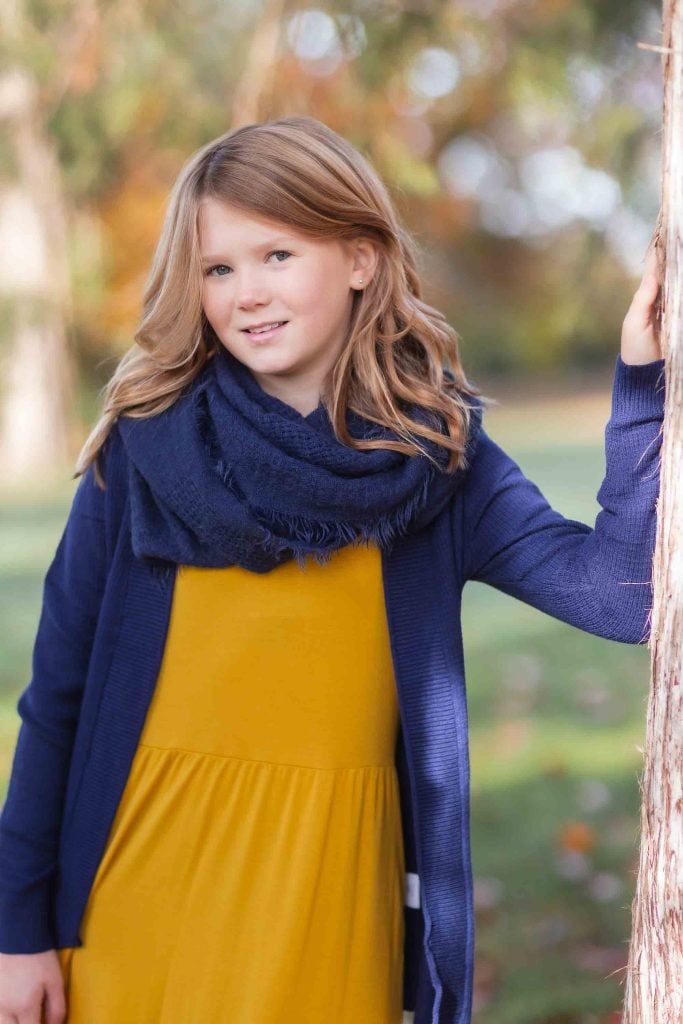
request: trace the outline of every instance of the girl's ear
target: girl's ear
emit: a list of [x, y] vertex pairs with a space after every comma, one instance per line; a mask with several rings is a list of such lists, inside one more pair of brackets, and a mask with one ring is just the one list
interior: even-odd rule
[[370, 238], [360, 237], [354, 241], [354, 258], [352, 271], [354, 282], [362, 278], [363, 284], [365, 288], [374, 275], [378, 263], [379, 255], [376, 245]]

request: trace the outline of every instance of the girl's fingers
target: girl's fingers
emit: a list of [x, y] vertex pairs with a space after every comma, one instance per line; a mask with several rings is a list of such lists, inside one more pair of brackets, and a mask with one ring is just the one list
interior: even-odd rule
[[632, 301], [623, 323], [621, 342], [622, 357], [627, 364], [641, 364], [661, 358], [660, 326], [657, 319], [656, 304], [661, 285], [661, 281], [658, 270], [657, 257], [655, 246], [651, 244], [644, 258], [644, 267], [641, 281], [633, 296]]
[[643, 274], [638, 287], [633, 296], [632, 305], [641, 310], [649, 310], [656, 300], [661, 284], [657, 271], [657, 259], [655, 250], [653, 245], [648, 251], [645, 258]]
[[633, 295], [629, 311], [632, 318], [639, 323], [644, 323], [648, 322], [653, 313], [653, 308], [659, 292], [659, 285], [655, 278], [647, 277], [642, 280], [638, 288]]
[[46, 987], [46, 1004], [44, 1010], [44, 1018], [45, 1024], [64, 1024], [66, 1017], [66, 1003], [63, 984], [60, 980], [52, 983]]
[[652, 278], [659, 286], [660, 282], [658, 271], [658, 267], [656, 251], [653, 244], [648, 250], [644, 262], [644, 268], [642, 278], [643, 281]]
[[652, 243], [648, 247], [645, 256], [644, 260], [645, 264], [650, 266], [652, 269], [656, 268], [657, 263], [656, 256], [656, 246]]
[[643, 278], [634, 296], [634, 300], [640, 305], [644, 304], [651, 305], [655, 300], [658, 294], [660, 286], [656, 277], [650, 274], [646, 274]]

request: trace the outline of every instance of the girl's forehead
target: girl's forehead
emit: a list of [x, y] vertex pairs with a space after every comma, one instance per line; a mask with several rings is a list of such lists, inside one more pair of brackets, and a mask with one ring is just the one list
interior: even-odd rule
[[316, 237], [299, 230], [295, 225], [254, 214], [249, 211], [207, 197], [200, 205], [197, 220], [198, 235], [202, 258], [206, 259], [221, 254], [226, 255], [227, 251], [239, 251], [256, 254], [268, 247], [281, 247], [294, 244], [315, 248], [321, 252], [325, 250], [345, 255], [350, 244], [349, 240], [332, 237]]
[[200, 205], [198, 216], [198, 227], [200, 236], [229, 236], [239, 243], [242, 238], [253, 240], [265, 241], [277, 237], [288, 238], [292, 240], [305, 240], [305, 236], [293, 226], [273, 218], [263, 217], [213, 199], [204, 199]]

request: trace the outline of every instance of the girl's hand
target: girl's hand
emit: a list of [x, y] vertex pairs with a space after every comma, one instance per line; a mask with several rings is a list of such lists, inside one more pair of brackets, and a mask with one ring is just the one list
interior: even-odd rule
[[655, 248], [652, 244], [646, 256], [643, 276], [624, 320], [621, 335], [621, 355], [623, 362], [631, 364], [644, 364], [662, 358], [659, 325], [657, 317], [656, 301], [659, 294], [661, 283], [658, 273]]
[[63, 977], [58, 955], [54, 948], [43, 952], [27, 954], [10, 954], [0, 953], [0, 1024], [62, 1024], [66, 1019], [66, 1007]]

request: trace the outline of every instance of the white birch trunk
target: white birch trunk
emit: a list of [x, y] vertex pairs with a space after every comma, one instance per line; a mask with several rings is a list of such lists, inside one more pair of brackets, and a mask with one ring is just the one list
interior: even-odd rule
[[[5, 181], [0, 198], [0, 294], [11, 330], [2, 345], [0, 383], [0, 470], [4, 484], [56, 472], [68, 458], [72, 447], [70, 434], [74, 389], [73, 360], [66, 336], [71, 304], [64, 201], [61, 190], [61, 173], [53, 142], [46, 136], [38, 88], [29, 70], [17, 64], [5, 68], [0, 75], [0, 118], [16, 171], [11, 182]], [[24, 38], [23, 13], [20, 4], [1, 9], [0, 26], [13, 43]]]

